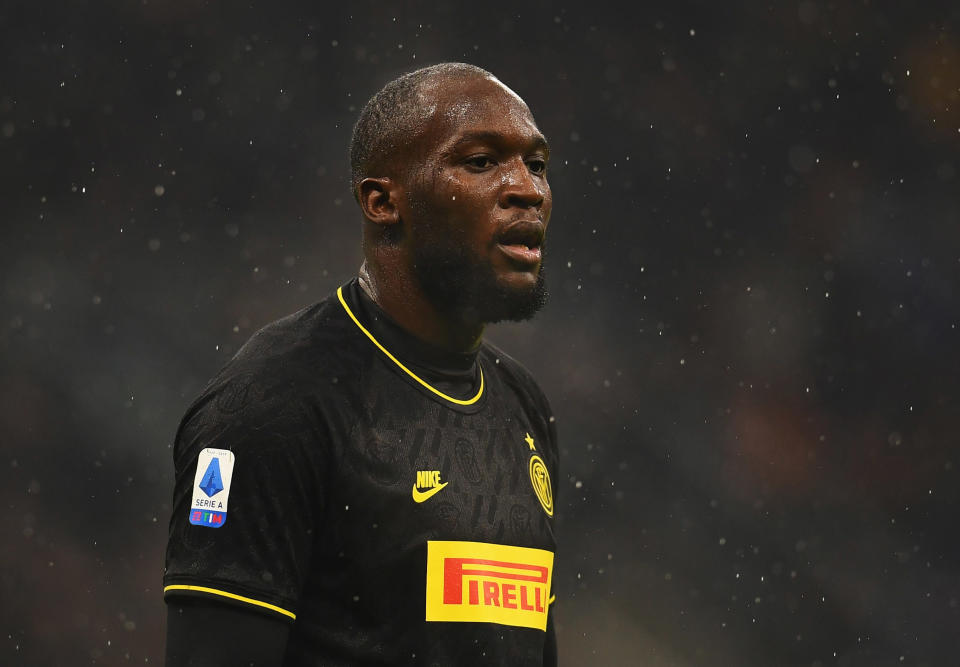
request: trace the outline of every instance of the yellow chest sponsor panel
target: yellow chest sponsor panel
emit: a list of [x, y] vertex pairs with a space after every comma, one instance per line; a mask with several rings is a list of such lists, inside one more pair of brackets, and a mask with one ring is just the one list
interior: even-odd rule
[[464, 541], [428, 541], [426, 583], [426, 621], [487, 622], [545, 630], [554, 556], [552, 552], [540, 549]]

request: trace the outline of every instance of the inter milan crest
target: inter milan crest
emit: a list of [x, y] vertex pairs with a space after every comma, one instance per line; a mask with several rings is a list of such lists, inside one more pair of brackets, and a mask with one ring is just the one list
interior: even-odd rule
[[225, 524], [227, 513], [227, 504], [235, 459], [232, 451], [208, 448], [201, 451], [198, 460], [189, 518], [190, 524], [218, 528]]
[[543, 460], [536, 452], [534, 440], [527, 432], [525, 440], [530, 449], [534, 452], [531, 456], [529, 462], [529, 473], [531, 482], [533, 489], [545, 512], [551, 517], [553, 516], [553, 503], [552, 486], [548, 470]]

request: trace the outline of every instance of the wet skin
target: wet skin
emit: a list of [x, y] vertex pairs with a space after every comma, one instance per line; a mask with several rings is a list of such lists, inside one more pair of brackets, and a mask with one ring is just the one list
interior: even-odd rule
[[410, 221], [408, 241], [413, 244], [456, 241], [479, 260], [490, 263], [500, 284], [519, 290], [531, 289], [535, 285], [541, 262], [540, 250], [552, 209], [552, 196], [546, 173], [549, 149], [528, 108], [518, 96], [497, 81], [477, 78], [455, 89], [436, 89], [436, 111], [420, 137], [420, 161], [407, 177], [406, 197], [399, 205], [401, 219]]
[[[470, 349], [480, 342], [484, 322], [465, 322], [431, 302], [417, 282], [415, 259], [422, 248], [450, 248], [468, 259], [469, 264], [491, 270], [499, 287], [522, 293], [534, 290], [541, 267], [541, 250], [552, 207], [552, 197], [545, 170], [550, 152], [525, 103], [497, 79], [478, 77], [439, 78], [426, 84], [421, 92], [425, 118], [408, 149], [396, 155], [388, 175], [363, 179], [358, 185], [358, 197], [367, 222], [364, 239], [365, 262], [360, 274], [362, 288], [397, 322], [422, 339], [452, 350]], [[383, 243], [388, 228], [400, 225], [396, 243]]]

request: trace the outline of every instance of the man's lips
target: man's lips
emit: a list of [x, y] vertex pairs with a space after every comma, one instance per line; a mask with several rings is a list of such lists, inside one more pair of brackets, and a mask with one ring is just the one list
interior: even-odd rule
[[534, 266], [541, 262], [541, 250], [539, 246], [533, 248], [520, 244], [514, 244], [508, 245], [500, 243], [498, 247], [502, 252], [517, 263]]
[[536, 266], [542, 259], [541, 247], [543, 243], [545, 234], [545, 225], [538, 220], [518, 220], [507, 225], [497, 236], [497, 244], [499, 249], [508, 257], [517, 263], [532, 266]]

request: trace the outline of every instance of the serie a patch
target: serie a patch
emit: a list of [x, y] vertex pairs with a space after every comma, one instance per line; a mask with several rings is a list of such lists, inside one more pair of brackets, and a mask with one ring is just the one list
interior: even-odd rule
[[235, 460], [233, 452], [228, 450], [208, 448], [200, 451], [196, 470], [193, 494], [189, 517], [190, 524], [218, 528], [225, 524], [227, 515], [229, 494]]

